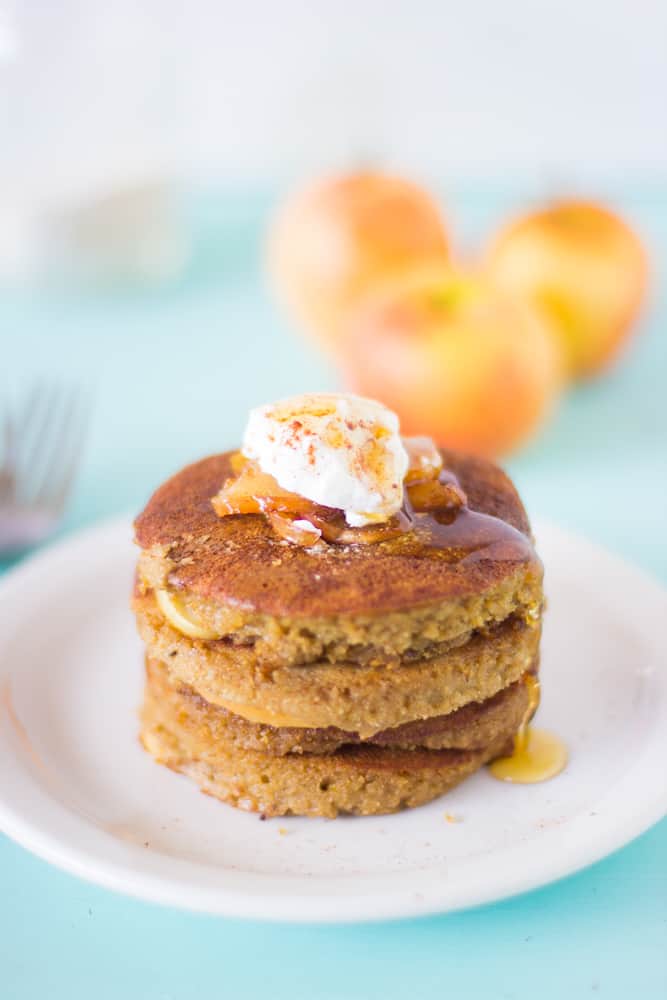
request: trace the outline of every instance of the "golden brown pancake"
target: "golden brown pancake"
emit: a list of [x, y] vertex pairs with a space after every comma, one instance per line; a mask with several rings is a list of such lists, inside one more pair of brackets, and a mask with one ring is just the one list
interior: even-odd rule
[[483, 702], [471, 702], [450, 714], [406, 723], [394, 728], [381, 731], [363, 741], [358, 733], [345, 731], [335, 727], [313, 728], [276, 727], [252, 722], [206, 700], [192, 688], [171, 678], [165, 664], [146, 658], [147, 685], [153, 688], [156, 696], [167, 699], [185, 699], [193, 705], [189, 717], [193, 726], [197, 725], [201, 740], [212, 745], [221, 742], [232, 744], [241, 750], [256, 750], [278, 756], [295, 753], [330, 754], [346, 746], [362, 743], [400, 749], [483, 749], [509, 730], [514, 731], [518, 728], [529, 704], [528, 689], [523, 677]]
[[333, 817], [340, 813], [365, 815], [389, 813], [423, 804], [446, 792], [491, 759], [509, 749], [514, 730], [509, 728], [485, 748], [474, 750], [405, 750], [368, 745], [345, 747], [329, 755], [292, 754], [280, 756], [249, 749], [239, 749], [233, 742], [222, 740], [211, 742], [208, 730], [200, 725], [198, 705], [172, 688], [159, 676], [148, 683], [142, 713], [141, 741], [158, 762], [192, 777], [204, 791], [237, 807], [273, 816], [288, 814]]
[[[242, 611], [232, 605], [219, 605], [167, 587], [165, 592], [176, 597], [182, 607], [207, 629], [209, 649], [222, 666], [225, 660], [246, 671], [320, 662], [389, 666], [437, 656], [467, 641], [474, 632], [488, 629], [512, 617], [522, 618], [528, 623], [539, 624], [542, 600], [541, 575], [519, 567], [492, 590], [462, 599], [381, 614], [348, 616], [339, 615], [313, 619], [271, 616]], [[135, 585], [133, 607], [138, 616], [146, 618], [154, 627], [166, 621], [156, 602], [156, 588], [164, 587], [163, 568], [149, 554], [141, 554], [139, 562], [140, 577]]]
[[230, 453], [207, 458], [183, 470], [158, 489], [134, 524], [141, 551], [133, 598], [138, 627], [147, 651], [147, 682], [141, 733], [144, 746], [157, 760], [191, 776], [207, 792], [240, 807], [267, 813], [333, 816], [340, 812], [365, 814], [389, 812], [430, 801], [507, 749], [528, 707], [524, 675], [538, 668], [542, 607], [542, 567], [533, 549], [527, 517], [512, 482], [491, 462], [443, 451], [444, 468], [456, 475], [469, 501], [462, 508], [415, 514], [412, 531], [374, 544], [325, 544], [304, 548], [279, 538], [262, 515], [216, 516], [210, 501], [231, 474]]
[[442, 525], [442, 546], [435, 547], [425, 520], [401, 537], [372, 545], [329, 545], [315, 551], [281, 541], [262, 515], [216, 516], [210, 501], [231, 474], [230, 453], [209, 457], [180, 471], [157, 490], [135, 522], [136, 540], [142, 549], [150, 550], [163, 565], [164, 580], [172, 587], [216, 603], [254, 614], [304, 619], [330, 618], [335, 616], [376, 615], [425, 605], [458, 602], [492, 590], [517, 573], [541, 580], [541, 568], [530, 541], [528, 520], [515, 488], [504, 472], [488, 461], [443, 451], [445, 467], [455, 473], [468, 497], [468, 505], [451, 525]]
[[330, 726], [361, 733], [364, 739], [379, 731], [411, 721], [450, 713], [470, 701], [483, 701], [520, 678], [536, 662], [541, 629], [512, 617], [486, 633], [479, 633], [440, 656], [396, 666], [319, 663], [263, 669], [261, 665], [249, 672], [226, 657], [222, 662], [208, 643], [186, 638], [164, 623], [153, 626], [140, 613], [137, 617], [139, 632], [151, 657], [167, 664], [171, 676], [190, 686], [211, 703], [233, 703], [243, 715], [242, 705], [298, 720], [301, 725], [320, 728]]

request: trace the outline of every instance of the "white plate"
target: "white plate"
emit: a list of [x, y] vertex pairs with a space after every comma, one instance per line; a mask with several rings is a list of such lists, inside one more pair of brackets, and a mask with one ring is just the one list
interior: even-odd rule
[[142, 687], [142, 652], [127, 605], [135, 558], [126, 521], [103, 525], [48, 549], [4, 579], [0, 595], [0, 828], [28, 849], [68, 871], [112, 889], [175, 906], [229, 915], [290, 920], [356, 921], [442, 911], [499, 899], [549, 882], [602, 858], [659, 820], [667, 807], [667, 682], [665, 636], [667, 592], [620, 560], [548, 524], [537, 525], [538, 547], [546, 565], [549, 603], [543, 647], [543, 701], [538, 722], [566, 740], [572, 758], [564, 774], [542, 785], [514, 786], [497, 782], [484, 770], [446, 797], [427, 806], [395, 816], [334, 821], [290, 818], [265, 822], [201, 795], [192, 782], [155, 764], [138, 746], [136, 710]]

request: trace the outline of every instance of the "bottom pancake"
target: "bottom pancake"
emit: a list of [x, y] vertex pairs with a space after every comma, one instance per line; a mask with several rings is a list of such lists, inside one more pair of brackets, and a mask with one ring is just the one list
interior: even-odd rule
[[448, 791], [493, 758], [510, 750], [517, 725], [515, 713], [509, 713], [504, 727], [496, 727], [493, 740], [485, 746], [474, 749], [406, 749], [365, 744], [346, 745], [329, 754], [292, 753], [282, 756], [240, 746], [229, 738], [212, 738], [205, 724], [202, 730], [202, 706], [193, 697], [170, 686], [163, 672], [157, 670], [149, 675], [142, 714], [141, 741], [148, 752], [159, 762], [194, 779], [203, 791], [240, 808], [269, 815], [300, 815], [334, 817], [340, 813], [367, 815], [390, 813], [426, 803]]

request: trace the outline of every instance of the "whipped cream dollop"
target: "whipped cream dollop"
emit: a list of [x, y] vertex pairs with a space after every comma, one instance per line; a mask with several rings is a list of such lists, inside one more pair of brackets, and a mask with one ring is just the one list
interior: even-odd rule
[[400, 436], [398, 416], [379, 402], [349, 394], [335, 393], [315, 393], [298, 396], [259, 407], [250, 412], [243, 443], [242, 454], [258, 464], [262, 471], [274, 477], [281, 487], [321, 505], [342, 509], [349, 526], [358, 527], [387, 520], [399, 511], [403, 501], [403, 481], [408, 469], [409, 458]]

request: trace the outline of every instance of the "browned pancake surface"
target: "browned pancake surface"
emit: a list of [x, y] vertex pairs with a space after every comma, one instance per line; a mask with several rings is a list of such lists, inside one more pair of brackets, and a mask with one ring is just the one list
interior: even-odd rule
[[136, 539], [141, 548], [164, 547], [169, 564], [169, 584], [208, 599], [270, 615], [308, 617], [378, 613], [464, 598], [497, 587], [504, 579], [522, 568], [540, 574], [540, 565], [528, 539], [530, 523], [512, 482], [496, 465], [486, 461], [443, 450], [444, 466], [455, 473], [467, 494], [470, 509], [506, 523], [505, 531], [499, 521], [465, 516], [465, 550], [433, 547], [419, 528], [397, 539], [373, 545], [331, 546], [315, 551], [280, 542], [262, 515], [247, 515], [218, 518], [209, 502], [231, 474], [230, 453], [209, 457], [183, 469], [158, 489], [135, 522]]
[[[269, 725], [253, 723], [217, 705], [210, 703], [189, 686], [170, 680], [167, 668], [159, 662], [146, 657], [147, 689], [163, 703], [170, 701], [180, 709], [182, 722], [197, 733], [200, 747], [226, 743], [245, 750], [257, 750], [279, 756], [292, 753], [311, 754], [331, 754], [345, 746], [358, 745], [363, 742], [357, 732], [346, 732], [335, 727], [321, 729], [288, 727], [278, 728]], [[506, 687], [484, 702], [472, 702], [447, 715], [412, 721], [377, 733], [367, 739], [367, 744], [398, 749], [484, 749], [502, 735], [518, 728], [529, 704], [528, 689], [523, 679]], [[187, 705], [187, 713], [181, 709]]]
[[261, 751], [241, 748], [235, 741], [220, 739], [211, 742], [207, 730], [199, 725], [200, 708], [174, 690], [170, 697], [164, 697], [158, 686], [148, 683], [142, 713], [141, 739], [145, 748], [157, 761], [192, 777], [204, 791], [240, 808], [272, 815], [303, 815], [333, 817], [340, 813], [367, 815], [388, 813], [422, 804], [444, 793], [480, 768], [484, 763], [509, 749], [513, 730], [509, 726], [487, 747], [474, 750], [408, 750], [365, 745], [345, 747], [330, 755], [292, 754], [277, 756]]

